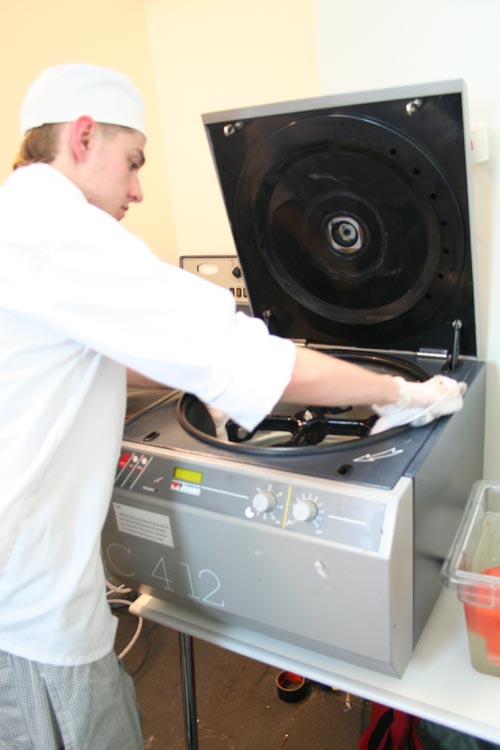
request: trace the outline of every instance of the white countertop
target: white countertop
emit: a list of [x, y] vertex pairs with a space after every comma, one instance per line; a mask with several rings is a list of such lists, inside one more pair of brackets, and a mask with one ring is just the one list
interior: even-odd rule
[[402, 678], [388, 676], [338, 660], [238, 627], [225, 625], [206, 618], [189, 616], [188, 623], [180, 607], [146, 595], [140, 596], [129, 609], [133, 613], [227, 649], [278, 668], [290, 670], [316, 681], [407, 712], [456, 729], [463, 732], [500, 744], [500, 678], [489, 676], [475, 671], [470, 663], [463, 607], [453, 591], [443, 590], [438, 600]]

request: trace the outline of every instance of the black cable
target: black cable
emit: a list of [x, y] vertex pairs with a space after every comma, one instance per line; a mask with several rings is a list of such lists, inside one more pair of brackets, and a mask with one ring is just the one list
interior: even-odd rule
[[128, 672], [132, 678], [135, 678], [139, 672], [144, 666], [146, 662], [149, 655], [149, 649], [151, 645], [152, 641], [152, 636], [155, 631], [159, 626], [158, 623], [153, 623], [149, 631], [147, 636], [144, 641], [144, 652], [142, 657], [137, 666], [133, 670]]

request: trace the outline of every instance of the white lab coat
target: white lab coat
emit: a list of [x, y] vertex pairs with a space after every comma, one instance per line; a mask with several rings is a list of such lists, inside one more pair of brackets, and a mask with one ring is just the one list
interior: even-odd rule
[[125, 371], [127, 366], [165, 384], [191, 392], [250, 429], [273, 407], [290, 379], [296, 351], [291, 343], [269, 335], [262, 322], [234, 312], [234, 301], [229, 292], [157, 259], [151, 251], [110, 216], [89, 204], [74, 184], [48, 165], [38, 164], [17, 169], [0, 190], [0, 649], [36, 661], [57, 664], [78, 664], [97, 660], [112, 649], [116, 625], [107, 605], [100, 551], [100, 533], [107, 513], [123, 425], [126, 394]]

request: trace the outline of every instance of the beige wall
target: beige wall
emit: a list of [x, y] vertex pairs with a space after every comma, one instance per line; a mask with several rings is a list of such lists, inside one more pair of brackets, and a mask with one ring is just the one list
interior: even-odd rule
[[125, 225], [147, 242], [158, 255], [165, 258], [177, 256], [175, 232], [170, 203], [168, 180], [153, 80], [153, 74], [143, 0], [86, 0], [84, 4], [71, 0], [17, 0], [9, 3], [2, 0], [0, 7], [0, 64], [2, 72], [2, 115], [0, 126], [2, 148], [0, 152], [0, 182], [8, 175], [19, 142], [18, 131], [18, 112], [23, 93], [37, 74], [47, 66], [69, 61], [87, 62], [115, 67], [127, 74], [133, 79], [143, 94], [147, 109], [148, 131], [147, 164], [141, 172], [145, 201], [131, 210], [124, 221]]
[[145, 0], [145, 5], [168, 170], [179, 255], [207, 254], [214, 255], [233, 254], [235, 250], [201, 119], [203, 113], [242, 106], [313, 96], [320, 92], [317, 62], [314, 0], [254, 0], [250, 3], [237, 0]]
[[231, 0], [89, 0], [83, 6], [74, 0], [21, 0], [0, 3], [0, 64], [2, 68], [2, 99], [0, 181], [9, 174], [18, 143], [18, 114], [21, 98], [34, 77], [45, 67], [71, 60], [114, 66], [130, 76], [137, 84], [145, 98], [148, 120], [147, 164], [141, 172], [145, 201], [129, 212], [123, 223], [147, 242], [159, 256], [175, 264], [181, 254], [223, 254], [235, 252], [201, 119], [204, 112], [234, 107], [317, 95], [320, 86], [316, 58], [315, 1], [255, 0], [251, 3]]

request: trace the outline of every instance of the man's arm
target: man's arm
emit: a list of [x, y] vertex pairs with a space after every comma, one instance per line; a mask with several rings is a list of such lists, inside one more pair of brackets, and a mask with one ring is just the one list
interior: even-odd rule
[[367, 368], [358, 366], [343, 360], [309, 349], [298, 347], [291, 379], [283, 394], [283, 400], [287, 402], [304, 403], [311, 405], [334, 405], [341, 406], [397, 403], [401, 397], [399, 382], [389, 375], [377, 373]]
[[[379, 415], [385, 414], [388, 409], [393, 416], [396, 411], [400, 412], [399, 423], [403, 424], [409, 417], [413, 419], [416, 415], [407, 413], [409, 409], [420, 409], [437, 403], [438, 409], [427, 415], [429, 419], [458, 410], [461, 406], [466, 387], [465, 383], [458, 383], [449, 377], [437, 376], [423, 382], [407, 381], [403, 378], [381, 373], [311, 349], [297, 347], [295, 360], [290, 381], [283, 392], [281, 399], [286, 402], [320, 406], [376, 405], [375, 410]], [[144, 388], [168, 388], [166, 386], [130, 369], [127, 369], [127, 383], [129, 387]]]

